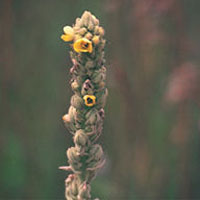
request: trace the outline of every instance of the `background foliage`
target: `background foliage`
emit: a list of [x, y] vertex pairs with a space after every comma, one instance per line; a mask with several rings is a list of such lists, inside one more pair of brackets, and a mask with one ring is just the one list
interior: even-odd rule
[[64, 199], [64, 180], [67, 174], [58, 170], [58, 166], [66, 164], [65, 150], [72, 145], [72, 137], [64, 127], [61, 120], [62, 115], [67, 111], [71, 94], [69, 84], [69, 69], [72, 64], [69, 58], [68, 47], [60, 39], [63, 26], [72, 24], [77, 16], [81, 15], [84, 10], [89, 10], [99, 18], [106, 31], [107, 44], [106, 51], [108, 73], [107, 80], [109, 91], [103, 135], [100, 140], [106, 153], [107, 163], [93, 183], [92, 187], [93, 196], [105, 199], [190, 199], [195, 198], [200, 200], [200, 158], [200, 143], [199, 126], [200, 112], [199, 108], [200, 94], [199, 74], [200, 30], [199, 22], [200, 16], [200, 0], [194, 0], [62, 0], [58, 1], [48, 0], [16, 0], [0, 0], [0, 7], [0, 112], [0, 199]]

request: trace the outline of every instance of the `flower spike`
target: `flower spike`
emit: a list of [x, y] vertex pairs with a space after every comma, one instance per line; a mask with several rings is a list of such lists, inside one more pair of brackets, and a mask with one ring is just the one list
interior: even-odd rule
[[59, 169], [72, 172], [65, 181], [65, 196], [67, 200], [91, 200], [91, 193], [90, 195], [91, 188], [90, 184], [96, 175], [99, 168], [101, 168], [105, 162], [103, 151], [101, 146], [95, 143], [101, 134], [103, 126], [104, 114], [104, 108], [106, 101], [107, 94], [108, 94], [105, 82], [106, 74], [104, 55], [104, 51], [105, 39], [103, 38], [104, 34], [104, 29], [99, 26], [99, 20], [89, 12], [85, 11], [81, 18], [77, 18], [74, 27], [66, 26], [63, 28], [64, 33], [61, 37], [65, 42], [72, 41], [71, 49], [70, 53], [73, 65], [70, 71], [72, 78], [70, 82], [71, 87], [74, 94], [71, 98], [71, 105], [67, 114], [62, 117], [64, 124], [73, 135], [74, 147], [69, 148], [66, 153], [68, 158], [68, 162], [69, 166], [63, 166]]

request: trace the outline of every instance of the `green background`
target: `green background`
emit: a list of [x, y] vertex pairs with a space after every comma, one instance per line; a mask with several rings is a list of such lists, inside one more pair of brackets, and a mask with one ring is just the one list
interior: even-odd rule
[[84, 10], [89, 10], [99, 19], [106, 32], [107, 85], [109, 90], [109, 95], [105, 111], [106, 115], [103, 133], [99, 141], [103, 146], [107, 162], [92, 184], [92, 195], [103, 200], [172, 199], [200, 199], [200, 128], [200, 90], [199, 77], [200, 28], [199, 24], [200, 16], [200, 0], [194, 0], [58, 0], [0, 0], [0, 169], [0, 199], [4, 200], [21, 199], [43, 200], [48, 199], [64, 199], [64, 180], [67, 176], [66, 172], [58, 170], [58, 166], [67, 165], [65, 150], [72, 145], [72, 136], [65, 128], [61, 119], [68, 109], [72, 92], [68, 83], [70, 79], [69, 69], [72, 65], [69, 56], [69, 46], [60, 39], [63, 26], [73, 24], [76, 18], [80, 16]]

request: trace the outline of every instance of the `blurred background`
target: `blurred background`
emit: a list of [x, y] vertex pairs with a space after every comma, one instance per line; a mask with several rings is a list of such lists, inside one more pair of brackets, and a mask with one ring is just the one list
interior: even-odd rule
[[105, 111], [106, 115], [103, 133], [99, 141], [103, 146], [106, 155], [107, 163], [92, 184], [92, 195], [103, 200], [176, 199], [200, 199], [200, 68], [200, 36], [200, 0], [62, 0], [58, 1], [50, 0], [0, 0], [0, 199], [4, 200], [23, 199], [41, 200], [50, 199], [64, 199], [64, 179], [68, 176], [66, 172], [57, 170], [59, 166], [68, 164], [65, 152], [67, 148], [73, 145], [72, 137], [63, 125], [61, 117], [67, 112], [72, 92], [68, 83], [70, 78], [69, 70], [72, 65], [69, 56], [69, 46], [60, 40], [60, 36], [64, 25], [72, 25], [77, 17], [81, 16], [84, 10], [89, 10], [99, 18], [102, 26], [105, 27], [107, 43], [106, 49], [107, 69], [107, 84], [109, 91], [109, 95]]

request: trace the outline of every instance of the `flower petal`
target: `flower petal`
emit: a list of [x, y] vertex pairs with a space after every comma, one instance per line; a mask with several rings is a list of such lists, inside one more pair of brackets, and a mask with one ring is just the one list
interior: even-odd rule
[[61, 34], [61, 39], [66, 42], [71, 41], [72, 41], [74, 37], [71, 35], [63, 34], [62, 36]]

